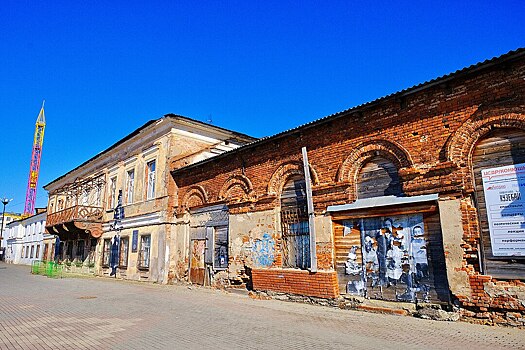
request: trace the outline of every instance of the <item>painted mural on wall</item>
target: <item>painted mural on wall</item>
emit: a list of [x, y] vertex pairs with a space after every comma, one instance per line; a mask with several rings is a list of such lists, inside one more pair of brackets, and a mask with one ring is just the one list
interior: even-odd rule
[[253, 262], [255, 267], [268, 267], [272, 265], [275, 259], [275, 241], [270, 234], [264, 233], [261, 239], [256, 239], [252, 247], [252, 256]]
[[345, 230], [359, 229], [361, 236], [361, 249], [357, 246], [351, 246], [345, 264], [345, 274], [353, 276], [347, 284], [347, 293], [376, 298], [383, 298], [387, 295], [396, 300], [403, 301], [427, 300], [429, 289], [429, 276], [426, 241], [424, 235], [424, 227], [422, 214], [395, 216], [362, 219], [350, 222], [345, 222]]

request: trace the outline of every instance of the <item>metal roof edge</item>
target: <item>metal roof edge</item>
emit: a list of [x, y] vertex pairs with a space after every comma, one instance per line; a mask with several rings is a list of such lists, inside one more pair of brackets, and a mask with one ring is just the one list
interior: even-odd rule
[[525, 55], [525, 48], [519, 48], [501, 55], [482, 61], [447, 74], [396, 92], [381, 97], [376, 99], [318, 119], [306, 123], [270, 136], [260, 138], [255, 141], [221, 154], [171, 171], [174, 174], [194, 168], [206, 163], [228, 156], [229, 154], [242, 151], [270, 141], [274, 141], [281, 138], [298, 131], [308, 129], [341, 117], [353, 113], [360, 112], [367, 108], [370, 108], [388, 99], [398, 97], [404, 97], [463, 76], [482, 70], [507, 61], [516, 59]]
[[230, 130], [209, 124], [187, 117], [170, 113], [156, 119], [150, 120], [135, 130], [118, 141], [81, 164], [55, 179], [43, 186], [44, 189], [49, 186], [65, 177], [76, 170], [81, 168], [91, 162], [123, 143], [129, 140], [151, 125], [156, 123], [164, 119], [171, 119], [175, 121], [183, 121], [209, 128], [217, 129], [223, 132], [230, 133], [236, 137], [240, 138], [242, 140], [257, 140], [257, 138]]
[[426, 202], [431, 201], [435, 201], [439, 199], [439, 195], [437, 194], [432, 194], [415, 196], [407, 197], [385, 196], [362, 199], [359, 199], [354, 202], [349, 204], [327, 206], [327, 212], [337, 212], [354, 210], [371, 208], [376, 207], [381, 207]]

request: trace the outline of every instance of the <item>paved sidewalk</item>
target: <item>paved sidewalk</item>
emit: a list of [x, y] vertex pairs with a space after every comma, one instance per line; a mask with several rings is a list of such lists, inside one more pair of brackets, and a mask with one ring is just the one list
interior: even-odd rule
[[261, 349], [434, 349], [525, 349], [525, 330], [423, 320], [403, 316], [383, 315], [271, 300], [253, 300], [248, 297], [209, 289], [178, 286], [164, 286], [99, 278], [74, 278], [54, 279], [31, 275], [29, 267], [0, 263], [0, 349]]

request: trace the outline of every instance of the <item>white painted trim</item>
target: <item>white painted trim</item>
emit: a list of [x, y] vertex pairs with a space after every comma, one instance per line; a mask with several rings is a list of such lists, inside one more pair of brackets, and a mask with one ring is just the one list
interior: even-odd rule
[[154, 145], [154, 146], [147, 149], [142, 152], [143, 157], [146, 158], [153, 154], [154, 152], [158, 151], [159, 147], [158, 145]]
[[125, 167], [129, 166], [129, 164], [136, 162], [138, 158], [136, 157], [138, 156], [134, 156], [124, 161], [124, 163]]

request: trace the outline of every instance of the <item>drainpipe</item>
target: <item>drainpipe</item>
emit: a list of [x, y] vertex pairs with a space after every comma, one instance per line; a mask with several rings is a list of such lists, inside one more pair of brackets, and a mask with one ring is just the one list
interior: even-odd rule
[[313, 203], [311, 183], [310, 173], [308, 159], [307, 151], [306, 147], [302, 147], [302, 153], [304, 172], [306, 188], [307, 206], [309, 222], [310, 253], [310, 272], [317, 272], [316, 239], [314, 221], [315, 216]]

